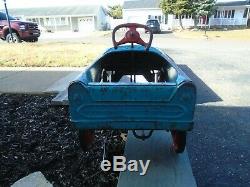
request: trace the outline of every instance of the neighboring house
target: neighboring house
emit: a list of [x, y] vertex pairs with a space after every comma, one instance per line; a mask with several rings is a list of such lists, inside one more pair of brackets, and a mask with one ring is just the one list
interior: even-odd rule
[[250, 0], [237, 0], [233, 1], [223, 2], [218, 2], [216, 5], [216, 10], [214, 15], [210, 17], [209, 24], [209, 25], [214, 26], [250, 26]]
[[[158, 19], [161, 24], [162, 28], [172, 28], [179, 27], [178, 15], [164, 15], [160, 7], [160, 0], [137, 0], [133, 1], [129, 0], [125, 0], [123, 7], [123, 16], [124, 22], [135, 22], [145, 24], [148, 19]], [[250, 10], [250, 0], [239, 0], [224, 2], [220, 2], [219, 0], [216, 4], [216, 8], [215, 15], [211, 16], [209, 19], [208, 25], [212, 27], [223, 26], [250, 26]], [[194, 16], [186, 14], [188, 15], [181, 15], [182, 19], [183, 26], [187, 28], [188, 27], [194, 27]], [[200, 18], [198, 25], [203, 26], [205, 23], [204, 18]]]
[[147, 20], [150, 19], [158, 19], [161, 24], [167, 24], [168, 22], [167, 17], [169, 16], [165, 16], [162, 12], [161, 8], [159, 8], [160, 4], [160, 0], [137, 0], [133, 1], [129, 0], [125, 0], [123, 6], [123, 16], [124, 22], [134, 22], [144, 24], [146, 24]]
[[[179, 22], [178, 17], [170, 14], [167, 15], [163, 14], [163, 13], [160, 7], [160, 0], [136, 0], [132, 1], [130, 0], [126, 0], [124, 1], [123, 10], [123, 16], [124, 22], [134, 22], [144, 24], [146, 24], [147, 20], [150, 19], [158, 19], [159, 23], [161, 24], [161, 28], [166, 29], [174, 28], [179, 26]], [[190, 15], [184, 15], [182, 21], [184, 26], [186, 27], [193, 26], [194, 22]]]
[[37, 22], [40, 26], [48, 30], [57, 31], [65, 31], [69, 30], [74, 31], [84, 31], [105, 30], [107, 27], [107, 14], [105, 10], [102, 6], [86, 5], [80, 5], [78, 6], [69, 6], [65, 7], [61, 6], [55, 7], [28, 8], [10, 9], [9, 10], [10, 15], [17, 18], [29, 21]]

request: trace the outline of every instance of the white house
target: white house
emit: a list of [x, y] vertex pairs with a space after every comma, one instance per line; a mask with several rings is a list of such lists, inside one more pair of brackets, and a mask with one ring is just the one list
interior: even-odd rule
[[75, 31], [83, 31], [106, 30], [108, 23], [107, 18], [107, 14], [105, 10], [102, 6], [90, 5], [81, 5], [77, 6], [69, 6], [47, 7], [33, 8], [29, 8], [9, 9], [9, 13], [14, 17], [29, 21], [37, 22], [41, 26], [49, 30], [56, 31], [64, 31], [68, 30]]
[[164, 21], [164, 16], [162, 13], [161, 9], [159, 8], [160, 0], [139, 0], [135, 1], [127, 0], [129, 1], [125, 1], [123, 5], [123, 19], [127, 21], [128, 22], [135, 22], [143, 24], [145, 24], [148, 19], [159, 19], [161, 22]]
[[234, 0], [236, 1], [221, 2], [217, 2], [216, 5], [216, 10], [214, 15], [210, 17], [209, 21], [209, 25], [214, 26], [246, 26], [250, 27], [250, 0]]
[[[168, 28], [172, 28], [179, 27], [178, 15], [164, 15], [160, 7], [160, 0], [125, 0], [123, 7], [123, 22], [135, 22], [145, 24], [148, 19], [158, 19], [162, 27]], [[222, 26], [250, 26], [249, 24], [250, 15], [249, 11], [250, 7], [250, 0], [243, 0], [227, 1], [221, 2], [223, 1], [218, 0], [216, 4], [216, 10], [215, 14], [209, 18], [208, 25], [213, 27]], [[194, 27], [194, 20], [192, 15], [181, 15], [182, 21], [184, 27]], [[204, 18], [199, 20], [198, 25], [204, 25], [205, 23]]]

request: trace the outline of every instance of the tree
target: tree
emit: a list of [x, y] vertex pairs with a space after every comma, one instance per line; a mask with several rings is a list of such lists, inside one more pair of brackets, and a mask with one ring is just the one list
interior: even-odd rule
[[173, 7], [176, 1], [177, 0], [161, 0], [160, 5], [160, 7], [165, 15], [170, 14], [174, 14]]
[[194, 2], [195, 12], [198, 14], [196, 15], [205, 16], [211, 16], [214, 12], [214, 8], [216, 1], [214, 0], [199, 0]]
[[109, 9], [108, 12], [109, 16], [113, 17], [115, 19], [121, 19], [122, 17], [122, 6], [118, 5], [114, 5], [116, 6], [109, 6], [108, 9]]
[[160, 6], [162, 10], [165, 15], [168, 14], [174, 14], [178, 16], [180, 26], [183, 31], [184, 28], [182, 22], [182, 15], [189, 14], [191, 14], [193, 9], [192, 8], [192, 1], [190, 0], [161, 0], [160, 5]]
[[206, 34], [206, 27], [208, 20], [209, 17], [213, 14], [215, 9], [214, 9], [216, 1], [214, 0], [196, 0], [194, 3], [193, 7], [195, 7], [194, 10], [195, 14], [199, 17], [205, 17], [205, 36]]
[[190, 0], [176, 0], [176, 2], [173, 8], [174, 8], [174, 11], [176, 15], [178, 15], [179, 20], [179, 24], [180, 24], [182, 30], [184, 29], [182, 23], [182, 15], [189, 14], [193, 13], [192, 12], [192, 1]]

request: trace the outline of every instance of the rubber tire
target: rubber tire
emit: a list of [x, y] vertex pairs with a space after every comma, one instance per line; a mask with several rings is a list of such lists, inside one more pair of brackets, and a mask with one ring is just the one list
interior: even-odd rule
[[78, 137], [79, 135], [79, 138], [80, 146], [83, 151], [87, 151], [92, 143], [94, 142], [94, 131], [92, 130], [79, 130]]
[[171, 133], [173, 141], [173, 146], [172, 144], [173, 149], [175, 152], [176, 153], [183, 153], [185, 149], [186, 145], [186, 133], [187, 135], [186, 131], [180, 131], [172, 130]]
[[34, 38], [34, 39], [25, 40], [25, 42], [30, 42], [35, 43], [33, 42], [38, 42], [38, 38]]
[[[20, 38], [16, 33], [12, 33], [13, 38], [15, 42], [14, 43], [21, 43], [21, 39]], [[10, 32], [8, 35], [7, 33], [6, 40], [8, 43], [13, 43], [11, 37], [11, 36]]]

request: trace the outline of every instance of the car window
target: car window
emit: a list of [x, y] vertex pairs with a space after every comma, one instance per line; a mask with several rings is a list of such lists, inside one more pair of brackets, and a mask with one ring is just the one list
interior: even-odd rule
[[[0, 20], [7, 20], [7, 17], [5, 13], [1, 12], [0, 13]], [[9, 20], [15, 20], [15, 18], [11, 16], [9, 16]]]
[[149, 20], [148, 19], [147, 24], [159, 25], [159, 24], [158, 20]]

